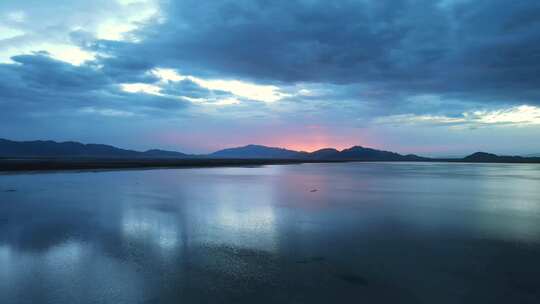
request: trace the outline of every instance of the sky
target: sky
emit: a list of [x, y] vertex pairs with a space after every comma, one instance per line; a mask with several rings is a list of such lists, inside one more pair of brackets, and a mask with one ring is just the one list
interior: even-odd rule
[[210, 1], [188, 0], [1, 0], [0, 5], [0, 137], [15, 140], [45, 139], [110, 144], [121, 147], [142, 150], [153, 148], [170, 149], [190, 153], [204, 153], [227, 147], [258, 144], [310, 151], [326, 147], [344, 148], [356, 145], [429, 156], [457, 156], [479, 151], [520, 155], [540, 153], [540, 4], [538, 0], [345, 0], [337, 1], [315, 0], [232, 0]]

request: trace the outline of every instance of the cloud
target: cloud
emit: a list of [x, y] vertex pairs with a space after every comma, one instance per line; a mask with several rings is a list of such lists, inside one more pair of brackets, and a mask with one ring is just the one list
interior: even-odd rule
[[431, 115], [426, 115], [404, 114], [400, 114], [398, 115], [386, 116], [375, 119], [375, 123], [386, 124], [393, 124], [397, 125], [402, 124], [416, 124], [439, 125], [453, 125], [466, 123], [468, 121], [464, 118], [460, 117], [454, 117]]
[[[212, 79], [205, 79], [197, 77], [180, 75], [175, 70], [158, 68], [151, 71], [164, 82], [180, 82], [184, 86], [190, 86], [192, 90], [195, 87], [204, 88], [208, 92], [212, 91], [217, 92], [227, 92], [239, 97], [257, 101], [270, 102], [274, 102], [291, 95], [281, 92], [280, 87], [269, 85], [262, 85], [236, 80]], [[194, 98], [192, 95], [188, 97]]]
[[289, 95], [280, 92], [278, 86], [264, 85], [260, 85], [244, 82], [237, 80], [207, 80], [195, 77], [191, 77], [190, 80], [202, 87], [214, 90], [227, 91], [235, 95], [248, 99], [267, 102], [275, 102]]
[[492, 110], [476, 111], [472, 113], [465, 113], [465, 117], [472, 117], [472, 119], [484, 124], [508, 124], [517, 125], [540, 124], [540, 108], [538, 107], [523, 105], [524, 106], [515, 107], [507, 109], [497, 110]]
[[540, 125], [540, 108], [535, 106], [525, 105], [495, 110], [480, 110], [469, 112], [465, 112], [458, 116], [454, 117], [439, 115], [425, 115], [403, 114], [387, 116], [376, 118], [375, 122], [381, 124], [392, 124], [396, 125], [407, 124], [432, 125], [439, 126], [458, 126], [479, 127], [493, 125], [517, 126], [532, 125]]
[[20, 55], [12, 57], [12, 60], [19, 65], [4, 65], [5, 68], [10, 70], [19, 76], [21, 81], [32, 88], [56, 92], [53, 90], [86, 90], [95, 89], [107, 85], [109, 81], [106, 76], [97, 69], [92, 66], [87, 65], [81, 66], [76, 66], [53, 59], [48, 53], [43, 52], [32, 55]]
[[[538, 103], [540, 98], [538, 89], [540, 82], [536, 72], [540, 67], [537, 58], [540, 51], [540, 23], [533, 17], [540, 12], [540, 5], [535, 1], [508, 2], [503, 0], [485, 1], [406, 1], [342, 1], [335, 3], [324, 1], [286, 1], [269, 3], [262, 1], [233, 1], [205, 2], [186, 0], [168, 2], [163, 9], [165, 21], [136, 30], [144, 43], [112, 44], [106, 41], [97, 42], [92, 50], [102, 50], [121, 61], [131, 58], [130, 54], [156, 54], [149, 59], [152, 65], [178, 69], [196, 77], [247, 80], [270, 83], [296, 83], [300, 82], [367, 85], [374, 91], [383, 91], [392, 96], [424, 94], [431, 94], [492, 102]], [[226, 83], [231, 88], [235, 83]]]
[[28, 54], [37, 51], [47, 51], [52, 57], [72, 64], [79, 65], [86, 61], [95, 59], [96, 53], [86, 49], [75, 40], [72, 33], [81, 32], [93, 39], [99, 39], [137, 41], [137, 37], [131, 33], [146, 22], [159, 19], [160, 13], [158, 1], [151, 0], [131, 1], [111, 1], [107, 0], [81, 1], [56, 0], [52, 2], [31, 0], [29, 1], [1, 1], [0, 9], [0, 62], [6, 63], [11, 62], [10, 58], [15, 55]]
[[[392, 1], [348, 0], [336, 2], [316, 0], [267, 1], [255, 0], [198, 1], [192, 0], [98, 0], [94, 1], [64, 0], [47, 1], [26, 0], [0, 2], [0, 114], [2, 134], [36, 134], [36, 130], [48, 137], [67, 133], [64, 126], [70, 126], [76, 139], [91, 133], [107, 142], [111, 129], [126, 135], [134, 128], [151, 131], [170, 129], [185, 132], [201, 129], [219, 139], [231, 133], [260, 133], [271, 139], [273, 132], [285, 132], [289, 128], [301, 131], [309, 125], [319, 125], [335, 138], [346, 128], [351, 145], [362, 141], [368, 129], [379, 137], [399, 141], [388, 125], [411, 126], [411, 137], [421, 138], [425, 128], [437, 125], [442, 138], [462, 127], [501, 126], [517, 134], [533, 134], [515, 126], [538, 130], [535, 111], [540, 104], [540, 21], [540, 2], [531, 0], [516, 1], [496, 0], [396, 0]], [[383, 127], [386, 134], [373, 129]]]
[[[136, 113], [153, 112], [162, 110], [164, 115], [175, 109], [179, 111], [187, 107], [187, 102], [169, 97], [143, 94], [130, 94], [121, 90], [115, 81], [115, 77], [108, 75], [101, 67], [91, 64], [85, 64], [77, 66], [52, 58], [45, 52], [29, 55], [21, 55], [12, 57], [16, 64], [0, 64], [0, 93], [2, 97], [0, 101], [3, 111], [0, 111], [0, 118], [10, 121], [14, 116], [21, 117], [63, 114], [86, 109], [109, 109], [105, 112], [101, 111], [93, 111], [93, 113], [102, 114], [125, 113], [132, 112]], [[137, 88], [127, 86], [128, 90], [135, 92]]]
[[122, 84], [120, 85], [122, 90], [131, 93], [144, 93], [148, 94], [161, 96], [161, 88], [158, 86], [150, 84], [142, 83], [125, 83], [127, 84]]
[[136, 115], [132, 112], [124, 111], [119, 110], [102, 108], [100, 109], [92, 107], [85, 107], [81, 109], [80, 108], [80, 112], [86, 114], [97, 114], [105, 116], [118, 117], [130, 117]]

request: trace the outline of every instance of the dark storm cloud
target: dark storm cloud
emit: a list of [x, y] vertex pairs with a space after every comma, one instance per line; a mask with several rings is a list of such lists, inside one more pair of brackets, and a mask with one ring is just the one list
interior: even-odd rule
[[55, 90], [70, 91], [74, 90], [81, 91], [86, 91], [98, 89], [110, 84], [109, 80], [106, 75], [87, 65], [77, 66], [51, 59], [46, 53], [40, 53], [33, 55], [21, 55], [12, 57], [13, 61], [20, 64], [7, 66], [11, 73], [18, 75], [22, 83], [30, 88], [38, 90], [46, 90], [57, 91]]
[[155, 113], [160, 110], [167, 110], [162, 115], [170, 110], [180, 110], [186, 107], [187, 103], [179, 99], [170, 97], [145, 94], [135, 94], [124, 92], [118, 87], [116, 75], [107, 74], [108, 70], [100, 68], [91, 63], [76, 66], [54, 59], [43, 53], [38, 53], [31, 55], [22, 55], [11, 58], [17, 64], [0, 64], [0, 105], [2, 109], [0, 116], [4, 122], [22, 116], [55, 114], [53, 113], [76, 114], [78, 110], [87, 108], [115, 110], [119, 113], [132, 113], [136, 114]]
[[462, 1], [403, 0], [381, 1], [257, 1], [250, 0], [211, 1], [184, 0], [164, 3], [165, 23], [145, 27], [137, 34], [142, 37], [143, 43], [98, 42], [92, 47], [115, 56], [107, 61], [112, 65], [126, 66], [131, 69], [144, 70], [151, 66], [164, 66], [177, 68], [188, 73], [205, 76], [234, 77], [269, 83], [314, 82], [340, 84], [363, 83], [375, 89], [410, 94], [438, 94], [481, 101], [538, 102], [540, 82], [540, 26], [540, 3], [536, 1], [514, 1], [498, 0]]

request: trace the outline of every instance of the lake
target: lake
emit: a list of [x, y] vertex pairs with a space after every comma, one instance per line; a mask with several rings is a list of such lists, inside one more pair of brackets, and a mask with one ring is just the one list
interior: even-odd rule
[[508, 303], [540, 303], [540, 165], [514, 164], [407, 163], [340, 163], [267, 166], [263, 167], [67, 172], [0, 175], [0, 303], [115, 303]]

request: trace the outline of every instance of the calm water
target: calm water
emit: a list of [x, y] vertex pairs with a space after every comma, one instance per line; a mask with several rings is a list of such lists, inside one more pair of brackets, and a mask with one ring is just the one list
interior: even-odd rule
[[0, 175], [0, 303], [253, 303], [540, 303], [540, 165], [372, 163], [352, 164], [313, 164], [243, 168], [229, 168]]

